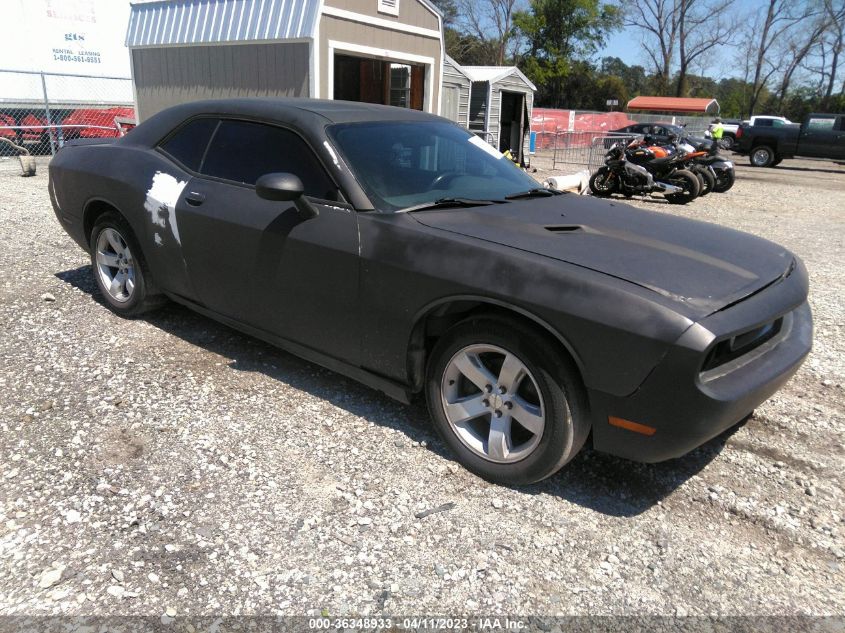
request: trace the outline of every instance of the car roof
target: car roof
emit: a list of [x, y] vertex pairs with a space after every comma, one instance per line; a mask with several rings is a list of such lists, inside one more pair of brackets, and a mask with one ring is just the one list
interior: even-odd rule
[[446, 121], [440, 117], [413, 109], [358, 102], [301, 98], [241, 98], [237, 99], [203, 100], [177, 105], [159, 112], [141, 124], [130, 134], [121, 139], [127, 145], [153, 145], [185, 120], [200, 115], [243, 117], [291, 124], [301, 129], [316, 132], [330, 124], [385, 121], [406, 121], [411, 122]]

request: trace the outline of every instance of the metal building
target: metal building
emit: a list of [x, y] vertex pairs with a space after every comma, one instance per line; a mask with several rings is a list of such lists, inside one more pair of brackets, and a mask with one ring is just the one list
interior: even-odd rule
[[469, 128], [469, 96], [472, 82], [457, 62], [449, 56], [445, 54], [443, 64], [443, 76], [441, 90], [442, 94], [440, 115], [456, 122], [466, 128]]
[[408, 107], [435, 113], [440, 111], [443, 53], [442, 16], [430, 0], [162, 0], [132, 4], [126, 42], [129, 48], [138, 119], [144, 119], [169, 106], [197, 99], [255, 96], [284, 96], [343, 99]]
[[443, 66], [443, 105], [441, 115], [456, 121], [481, 137], [500, 151], [510, 150], [519, 160], [523, 159], [527, 149], [535, 86], [518, 68], [501, 66], [462, 66], [446, 55]]

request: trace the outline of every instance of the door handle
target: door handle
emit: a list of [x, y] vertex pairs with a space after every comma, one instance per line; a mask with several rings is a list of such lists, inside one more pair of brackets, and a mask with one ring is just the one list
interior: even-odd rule
[[197, 192], [192, 191], [187, 193], [185, 197], [185, 201], [190, 205], [195, 206], [199, 206], [204, 202], [206, 198], [204, 194]]

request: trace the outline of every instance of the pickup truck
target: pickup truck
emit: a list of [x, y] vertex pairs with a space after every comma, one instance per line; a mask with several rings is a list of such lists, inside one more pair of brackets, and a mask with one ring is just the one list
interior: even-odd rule
[[803, 123], [768, 126], [758, 126], [742, 125], [737, 132], [737, 145], [732, 149], [736, 153], [749, 156], [750, 164], [756, 167], [774, 167], [786, 158], [801, 157], [829, 159], [835, 161], [845, 161], [845, 114], [814, 113], [807, 116]]

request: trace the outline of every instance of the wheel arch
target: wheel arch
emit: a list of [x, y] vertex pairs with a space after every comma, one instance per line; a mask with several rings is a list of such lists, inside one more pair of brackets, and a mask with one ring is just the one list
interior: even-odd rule
[[470, 317], [485, 315], [495, 317], [516, 319], [550, 337], [562, 352], [570, 359], [583, 383], [584, 369], [582, 360], [570, 342], [546, 321], [528, 310], [497, 299], [473, 295], [461, 295], [441, 298], [426, 305], [415, 315], [407, 347], [407, 373], [412, 391], [419, 392], [423, 389], [426, 363], [435, 342], [453, 325]]
[[107, 199], [100, 197], [93, 197], [86, 202], [83, 208], [83, 230], [86, 243], [90, 240], [92, 230], [97, 221], [97, 219], [105, 213], [112, 211], [118, 214], [128, 222], [128, 219], [114, 203]]

